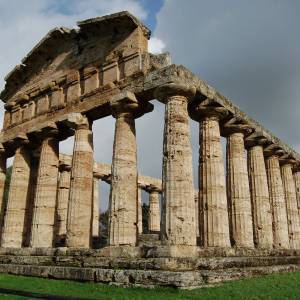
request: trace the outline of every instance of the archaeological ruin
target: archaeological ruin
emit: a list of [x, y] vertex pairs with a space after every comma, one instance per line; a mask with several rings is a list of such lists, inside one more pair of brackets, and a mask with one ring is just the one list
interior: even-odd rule
[[[300, 155], [243, 112], [230, 101], [183, 66], [171, 64], [169, 54], [154, 55], [148, 52], [149, 29], [127, 11], [78, 22], [78, 29], [61, 28], [52, 29], [5, 78], [6, 84], [0, 96], [5, 108], [3, 127], [0, 136], [0, 186], [1, 204], [0, 221], [1, 227], [0, 272], [13, 274], [106, 283], [128, 286], [172, 286], [182, 288], [195, 288], [235, 279], [279, 272], [300, 271]], [[162, 179], [153, 178], [137, 173], [137, 147], [134, 120], [152, 112], [154, 98], [165, 105], [162, 163]], [[115, 131], [111, 166], [94, 160], [93, 145], [93, 121], [112, 115], [115, 120]], [[100, 180], [110, 183], [110, 190], [107, 244], [99, 246], [99, 193], [97, 183]], [[192, 165], [192, 152], [189, 122], [190, 118], [199, 123], [199, 166]], [[148, 224], [150, 233], [145, 234], [142, 229], [141, 189], [149, 194], [150, 215]], [[59, 152], [59, 143], [74, 135], [73, 155], [65, 155]], [[10, 183], [7, 187], [6, 175], [7, 161], [11, 156], [13, 161]], [[227, 138], [226, 157], [222, 152], [221, 137]], [[198, 170], [199, 191], [193, 177], [193, 168]], [[3, 197], [6, 186], [9, 190], [7, 197]]]

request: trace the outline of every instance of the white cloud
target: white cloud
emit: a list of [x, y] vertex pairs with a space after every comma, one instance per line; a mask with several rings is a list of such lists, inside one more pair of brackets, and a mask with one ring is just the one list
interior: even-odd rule
[[[44, 0], [14, 0], [8, 1], [4, 0], [0, 0], [0, 28], [1, 26], [0, 37], [1, 44], [0, 53], [0, 90], [4, 85], [3, 77], [16, 65], [19, 64], [21, 60], [46, 33], [53, 28], [61, 26], [71, 27], [75, 27], [77, 21], [92, 17], [99, 16], [125, 10], [129, 11], [142, 19], [146, 19], [147, 13], [139, 3], [138, 1], [132, 0], [74, 0], [70, 1]], [[63, 3], [68, 3], [67, 12], [66, 14], [61, 13], [57, 8]]]
[[166, 45], [165, 44], [162, 40], [156, 37], [151, 37], [151, 39], [149, 41], [149, 52], [155, 54], [157, 54], [162, 53], [165, 48]]

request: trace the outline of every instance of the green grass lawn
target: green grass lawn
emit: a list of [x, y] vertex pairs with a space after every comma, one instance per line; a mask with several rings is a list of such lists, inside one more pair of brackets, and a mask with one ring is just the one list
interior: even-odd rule
[[[55, 295], [71, 297], [75, 297], [78, 299], [126, 299], [131, 300], [138, 299], [157, 300], [161, 299], [165, 300], [188, 299], [199, 299], [203, 300], [210, 299], [273, 299], [300, 299], [300, 272], [287, 274], [273, 275], [225, 283], [216, 287], [191, 290], [178, 290], [170, 288], [145, 289], [139, 288], [124, 288], [105, 285], [92, 283], [84, 283], [68, 281], [35, 278], [0, 274], [0, 289], [11, 289], [51, 295]], [[24, 297], [0, 294], [0, 299], [33, 299]]]

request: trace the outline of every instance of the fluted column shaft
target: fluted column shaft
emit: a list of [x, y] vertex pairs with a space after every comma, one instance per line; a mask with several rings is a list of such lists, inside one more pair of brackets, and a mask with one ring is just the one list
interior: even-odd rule
[[281, 172], [285, 197], [287, 212], [288, 227], [290, 246], [291, 249], [300, 249], [300, 226], [298, 210], [297, 204], [296, 191], [295, 184], [292, 172], [292, 165], [288, 163], [281, 165]]
[[142, 190], [139, 186], [138, 188], [138, 192], [137, 205], [137, 214], [138, 212], [137, 220], [138, 234], [142, 234], [143, 230], [143, 226], [142, 213]]
[[252, 147], [248, 151], [248, 169], [249, 175], [251, 196], [252, 206], [253, 222], [254, 230], [254, 242], [257, 247], [262, 248], [272, 248], [273, 243], [272, 220], [272, 215], [271, 211], [268, 187], [266, 170], [263, 152], [263, 148], [260, 144]]
[[190, 132], [188, 110], [187, 112], [188, 97], [174, 94], [166, 97], [165, 114], [164, 141], [163, 148], [163, 182], [162, 223], [161, 234], [165, 243], [169, 245], [185, 245], [192, 246], [196, 245], [196, 231], [195, 212], [194, 191], [193, 178], [192, 155]]
[[34, 202], [32, 223], [30, 245], [32, 247], [52, 247], [54, 242], [54, 232], [55, 214], [57, 194], [57, 186], [59, 170], [58, 171], [59, 163], [59, 143], [57, 137], [47, 137], [42, 141], [41, 150], [38, 173], [35, 197]]
[[300, 171], [296, 171], [294, 174], [295, 186], [296, 188], [297, 202], [299, 216], [300, 218]]
[[4, 201], [4, 193], [6, 177], [6, 161], [7, 159], [5, 155], [4, 150], [2, 152], [0, 149], [0, 241], [1, 239], [2, 232], [3, 230], [4, 220], [4, 216], [6, 205], [6, 204]]
[[99, 238], [99, 221], [100, 211], [99, 192], [99, 181], [101, 180], [95, 177], [94, 176], [93, 183], [93, 210], [92, 233], [92, 237], [95, 238]]
[[136, 142], [135, 119], [141, 116], [146, 112], [153, 110], [153, 105], [146, 102], [142, 103], [138, 101], [133, 93], [128, 91], [119, 94], [112, 98], [110, 103], [113, 117], [116, 119], [115, 124], [115, 130], [113, 150], [111, 180], [111, 189], [109, 207], [109, 245], [113, 246], [124, 245], [134, 246], [137, 244], [138, 226], [138, 202], [137, 147]]
[[200, 217], [200, 236], [203, 247], [230, 247], [228, 212], [227, 208], [226, 185], [224, 167], [224, 163], [220, 137], [219, 118], [215, 115], [206, 115], [200, 121], [200, 152], [199, 165], [200, 171], [199, 175], [200, 187], [200, 197], [199, 201]]
[[67, 223], [67, 236], [66, 243], [67, 247], [88, 248], [91, 244], [92, 205], [93, 201], [93, 138], [91, 129], [85, 117], [83, 123], [77, 125], [75, 133], [74, 147], [72, 161], [72, 162], [69, 201]]
[[116, 118], [114, 144], [113, 150], [112, 171], [110, 210], [109, 243], [111, 245], [135, 245], [137, 240], [137, 199], [138, 195], [137, 180], [137, 157], [136, 142], [135, 121], [132, 116], [119, 114]]
[[253, 238], [253, 226], [251, 208], [251, 201], [247, 165], [247, 159], [244, 144], [244, 134], [241, 132], [234, 132], [227, 137], [227, 188], [229, 212], [230, 229], [232, 244], [238, 247], [254, 247]]
[[67, 218], [68, 210], [69, 194], [70, 186], [71, 166], [63, 166], [61, 169], [60, 173], [58, 186], [57, 205], [56, 230], [56, 244], [60, 246], [66, 245], [65, 244], [66, 235], [67, 229]]
[[266, 158], [266, 167], [268, 180], [269, 192], [272, 213], [273, 227], [273, 236], [274, 240], [273, 242], [274, 248], [281, 248], [288, 249], [289, 247], [288, 227], [287, 222], [287, 216], [285, 198], [284, 194], [283, 187], [278, 156], [272, 155]]
[[148, 225], [150, 233], [151, 232], [159, 232], [160, 230], [160, 217], [159, 198], [159, 192], [154, 190], [155, 191], [150, 191], [149, 196], [149, 221]]
[[27, 203], [29, 192], [30, 168], [30, 156], [28, 150], [24, 147], [20, 146], [16, 151], [14, 159], [9, 190], [7, 206], [2, 236], [1, 247], [8, 247], [21, 248], [24, 240], [24, 234], [25, 228], [24, 228]]

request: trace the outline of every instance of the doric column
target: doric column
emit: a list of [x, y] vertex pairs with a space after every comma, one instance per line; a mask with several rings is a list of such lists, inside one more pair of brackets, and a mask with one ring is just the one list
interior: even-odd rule
[[116, 120], [115, 125], [115, 129], [112, 164], [111, 187], [109, 210], [109, 245], [113, 246], [122, 245], [128, 245], [135, 246], [137, 242], [137, 236], [138, 232], [137, 223], [137, 205], [138, 197], [137, 174], [137, 157], [135, 123], [135, 119], [147, 111], [154, 109], [150, 103], [143, 105], [138, 102], [133, 93], [129, 92], [125, 92], [118, 95], [112, 99], [111, 104], [112, 114]]
[[274, 248], [278, 248], [289, 249], [289, 240], [288, 231], [287, 216], [285, 198], [283, 189], [283, 185], [282, 181], [278, 156], [276, 154], [272, 154], [266, 158], [266, 167], [268, 180], [269, 192], [272, 214], [273, 226], [273, 244]]
[[188, 102], [193, 98], [195, 91], [194, 87], [181, 84], [172, 83], [158, 88], [155, 95], [157, 99], [165, 103], [165, 120], [164, 131], [163, 154], [163, 168], [162, 181], [163, 189], [161, 233], [163, 243], [169, 246], [196, 246], [196, 230], [195, 213], [194, 190], [193, 178], [192, 155], [188, 108]]
[[137, 216], [137, 220], [138, 234], [142, 234], [143, 232], [143, 228], [142, 211], [142, 189], [140, 185], [138, 185], [138, 189], [137, 206], [137, 211], [138, 215]]
[[29, 191], [25, 215], [24, 234], [25, 239], [24, 239], [23, 243], [24, 247], [29, 247], [30, 245], [31, 234], [32, 226], [33, 215], [34, 205], [35, 193], [36, 195], [37, 182], [39, 165], [40, 155], [40, 147], [38, 147], [34, 149], [31, 149], [31, 159], [30, 172]]
[[71, 175], [69, 201], [67, 223], [67, 234], [66, 243], [67, 247], [80, 248], [89, 248], [91, 244], [91, 229], [92, 217], [93, 195], [93, 136], [90, 123], [88, 119], [80, 114], [71, 114], [68, 120], [69, 124], [75, 129], [74, 147], [72, 160]]
[[20, 145], [16, 150], [12, 169], [11, 180], [9, 190], [7, 206], [2, 236], [1, 247], [11, 247], [18, 248], [22, 247], [24, 239], [27, 239], [24, 235], [25, 228], [25, 217], [27, 205], [28, 198], [30, 194], [29, 192], [30, 172], [30, 158], [29, 151], [24, 145]]
[[71, 164], [61, 164], [59, 170], [60, 168], [60, 173], [58, 185], [57, 202], [57, 212], [55, 229], [56, 237], [56, 246], [65, 246], [66, 235], [67, 229], [67, 217], [69, 197], [71, 168]]
[[4, 192], [6, 177], [6, 162], [7, 158], [5, 154], [5, 150], [1, 144], [0, 145], [0, 239], [1, 241], [1, 237], [4, 223], [4, 215], [6, 206], [6, 202], [4, 200]]
[[248, 176], [246, 151], [244, 144], [244, 138], [243, 125], [230, 125], [226, 128], [227, 134], [227, 146], [226, 150], [227, 156], [227, 189], [228, 201], [230, 234], [231, 236], [232, 244], [237, 247], [254, 247], [253, 236], [253, 226], [251, 208], [251, 200]]
[[99, 191], [99, 184], [101, 180], [98, 176], [97, 178], [94, 174], [93, 185], [93, 208], [92, 227], [92, 236], [94, 240], [98, 240], [100, 232], [99, 231], [99, 222], [100, 210]]
[[295, 183], [293, 178], [292, 169], [292, 164], [285, 161], [281, 167], [281, 172], [282, 178], [285, 197], [287, 212], [288, 227], [290, 246], [291, 249], [300, 249], [300, 226], [298, 210], [297, 203]]
[[201, 104], [195, 104], [191, 113], [192, 117], [199, 122], [200, 128], [200, 136], [199, 140], [200, 144], [199, 169], [199, 208], [200, 212], [199, 217], [200, 237], [201, 245], [205, 247], [230, 247], [229, 226], [227, 202], [226, 187], [224, 164], [221, 141], [219, 121], [227, 113], [225, 109], [221, 107], [215, 107], [205, 106]]
[[160, 232], [160, 215], [159, 196], [159, 190], [154, 187], [153, 186], [150, 190], [149, 195], [149, 219], [148, 224], [149, 232], [152, 233], [156, 233]]
[[267, 249], [272, 248], [273, 244], [272, 219], [272, 215], [269, 196], [267, 177], [262, 145], [257, 144], [259, 143], [258, 141], [255, 145], [251, 145], [248, 151], [248, 169], [249, 175], [250, 187], [252, 206], [253, 224], [254, 232], [254, 243], [256, 247], [261, 248], [265, 248]]
[[53, 128], [42, 141], [39, 164], [37, 182], [33, 210], [33, 214], [31, 232], [30, 247], [53, 247], [54, 241], [54, 232], [55, 214], [57, 195], [57, 188], [59, 169], [58, 171], [59, 163], [59, 142], [57, 136], [58, 132], [55, 125]]
[[194, 194], [195, 208], [195, 215], [196, 225], [196, 229], [197, 243], [200, 237], [200, 229], [199, 225], [200, 220], [199, 215], [200, 212], [199, 207], [199, 190], [195, 190]]
[[299, 166], [298, 166], [295, 171], [294, 174], [294, 178], [296, 190], [297, 202], [299, 216], [300, 218], [300, 173]]

